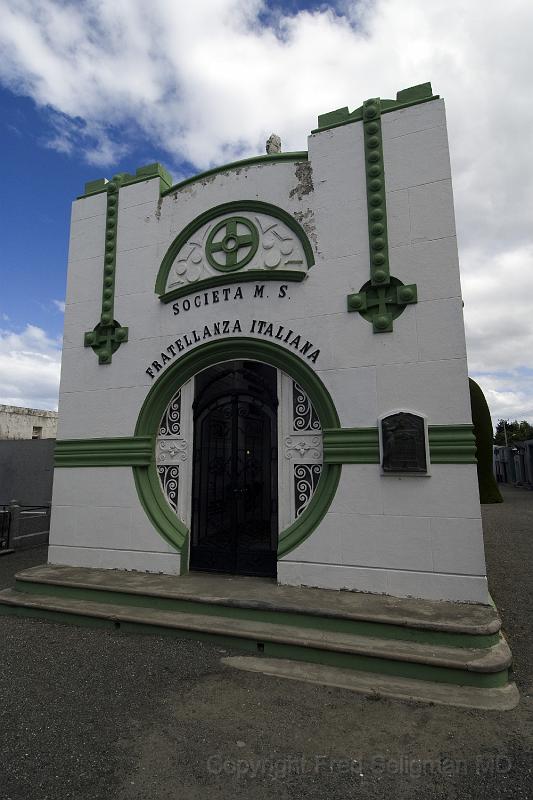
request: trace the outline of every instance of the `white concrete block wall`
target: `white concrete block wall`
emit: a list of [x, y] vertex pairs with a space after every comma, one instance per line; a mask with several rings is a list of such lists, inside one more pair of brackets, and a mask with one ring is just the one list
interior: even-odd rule
[[[311, 340], [321, 351], [314, 368], [332, 396], [343, 427], [375, 427], [379, 416], [402, 408], [425, 414], [430, 425], [466, 424], [471, 421], [451, 179], [443, 102], [438, 100], [382, 115], [391, 274], [418, 287], [418, 301], [394, 321], [394, 333], [377, 335], [358, 313], [346, 313], [346, 297], [369, 280], [369, 254], [362, 122], [346, 125], [309, 136], [309, 159], [314, 190], [302, 193], [295, 162], [275, 162], [225, 170], [159, 198], [159, 178], [120, 188], [115, 289], [115, 318], [129, 329], [129, 339], [113, 357], [111, 366], [99, 366], [92, 349], [83, 347], [83, 335], [99, 321], [106, 202], [104, 194], [76, 201], [73, 210], [60, 408], [59, 438], [91, 438], [132, 435], [142, 403], [152, 383], [145, 369], [177, 337], [220, 319], [240, 319], [244, 335], [254, 318], [281, 322]], [[486, 603], [487, 595], [475, 465], [432, 465], [430, 477], [381, 477], [378, 465], [343, 465], [339, 491], [321, 525], [308, 539], [279, 562], [278, 578], [280, 582]], [[256, 199], [281, 207], [302, 221], [315, 250], [316, 262], [303, 284], [290, 284], [286, 299], [275, 299], [275, 284], [266, 284], [270, 300], [252, 299], [253, 284], [242, 284], [246, 300], [230, 301], [177, 315], [153, 293], [160, 262], [175, 236], [203, 211], [231, 200]], [[179, 557], [151, 527], [130, 484], [120, 506], [99, 499], [104, 468], [89, 470], [57, 469], [50, 557], [55, 562], [178, 572]], [[79, 496], [80, 481], [87, 488], [84, 498]]]
[[56, 469], [54, 477], [53, 500], [51, 527], [53, 534], [50, 543], [49, 562], [88, 567], [115, 568], [174, 574], [180, 573], [180, 555], [160, 535], [154, 528], [139, 503], [131, 468], [113, 467]]

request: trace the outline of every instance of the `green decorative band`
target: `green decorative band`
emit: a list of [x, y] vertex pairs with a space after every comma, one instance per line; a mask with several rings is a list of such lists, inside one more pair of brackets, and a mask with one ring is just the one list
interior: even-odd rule
[[[438, 99], [440, 95], [433, 95], [432, 90], [431, 83], [420, 84], [397, 92], [396, 100], [385, 99], [381, 101], [381, 114], [388, 113], [433, 100]], [[347, 106], [325, 114], [319, 115], [318, 120], [318, 127], [312, 131], [313, 134], [339, 126], [363, 120], [364, 106], [361, 106], [350, 113]]]
[[[131, 437], [119, 437], [113, 438], [58, 440], [55, 449], [55, 467], [151, 466], [153, 462], [154, 435], [142, 434]], [[379, 436], [377, 427], [355, 428], [323, 427], [324, 464], [345, 464], [350, 463], [379, 464]], [[431, 462], [435, 464], [454, 463], [475, 463], [476, 443], [472, 425], [432, 425], [428, 428]], [[271, 343], [256, 343], [267, 346]], [[220, 342], [211, 344], [227, 344]]]
[[379, 436], [377, 428], [349, 428], [323, 429], [323, 455], [324, 463], [350, 464], [357, 463], [368, 464], [379, 463]]
[[457, 463], [476, 463], [476, 443], [473, 426], [469, 425], [451, 425], [447, 426], [429, 426], [429, 441], [431, 460], [434, 464]]
[[[209, 342], [199, 346], [182, 357], [164, 371], [150, 389], [141, 409], [135, 431], [136, 436], [155, 438], [162, 415], [176, 389], [195, 375], [213, 365], [236, 359], [260, 361], [282, 370], [296, 381], [305, 391], [314, 407], [323, 427], [338, 428], [339, 420], [332, 399], [317, 374], [296, 355], [273, 343], [242, 337], [232, 337], [225, 340]], [[153, 525], [166, 540], [182, 552], [187, 542], [188, 529], [172, 511], [161, 490], [154, 463], [150, 462], [149, 466], [134, 466], [134, 477], [140, 501]], [[341, 465], [326, 464], [322, 471], [317, 488], [307, 508], [293, 524], [279, 535], [278, 556], [285, 555], [306, 539], [314, 530], [326, 513], [334, 497], [340, 477]]]
[[54, 467], [89, 467], [146, 466], [150, 464], [154, 456], [153, 438], [149, 436], [135, 436], [131, 437], [89, 439], [57, 440], [55, 448]]
[[[135, 175], [124, 173], [120, 173], [121, 185], [125, 186], [160, 177], [160, 193], [168, 189], [172, 183], [172, 178], [166, 169], [160, 163], [154, 163], [137, 169]], [[108, 190], [109, 182], [104, 178], [85, 183], [85, 192], [76, 199], [82, 199]]]
[[[379, 436], [377, 428], [351, 428], [323, 429], [324, 463], [336, 464], [358, 463], [379, 464]], [[428, 429], [429, 446], [431, 463], [436, 464], [452, 463], [456, 464], [463, 463], [476, 464], [476, 445], [472, 425], [430, 425]]]
[[[153, 464], [154, 436], [143, 434], [130, 437], [91, 439], [58, 440], [55, 449], [55, 467], [149, 466]], [[324, 427], [323, 434], [324, 464], [346, 464], [350, 463], [379, 464], [379, 436], [377, 427], [355, 428]], [[456, 463], [476, 463], [476, 443], [472, 425], [432, 425], [428, 428], [431, 462], [435, 464]], [[266, 345], [271, 343], [256, 343]], [[226, 344], [220, 342], [212, 344]]]
[[247, 158], [211, 169], [188, 178], [168, 188], [162, 192], [163, 196], [173, 193], [195, 182], [203, 181], [219, 174], [224, 174], [231, 170], [239, 170], [249, 166], [264, 165], [279, 162], [300, 162], [309, 160], [307, 151], [299, 151], [297, 152], [292, 152], [269, 154]]
[[115, 277], [116, 273], [116, 249], [119, 203], [119, 188], [123, 185], [124, 175], [118, 174], [104, 186], [107, 193], [107, 204], [102, 294], [102, 308], [100, 321], [93, 330], [85, 333], [84, 338], [84, 346], [92, 348], [98, 357], [99, 364], [111, 364], [112, 356], [120, 346], [128, 340], [128, 328], [121, 325], [114, 318]]
[[205, 290], [234, 283], [252, 282], [263, 283], [269, 281], [292, 282], [301, 282], [307, 277], [307, 272], [295, 270], [263, 269], [258, 270], [254, 269], [233, 274], [215, 275], [192, 284], [183, 285], [169, 291], [160, 296], [161, 302], [168, 303], [185, 296]]
[[[219, 205], [204, 212], [189, 223], [174, 240], [165, 254], [158, 272], [155, 287], [155, 291], [163, 302], [169, 302], [165, 298], [171, 293], [166, 291], [168, 276], [175, 259], [181, 249], [195, 232], [204, 225], [212, 220], [225, 214], [231, 214], [239, 212], [252, 212], [268, 214], [284, 223], [298, 238], [303, 248], [308, 268], [312, 267], [315, 262], [314, 255], [310, 242], [304, 230], [294, 217], [283, 209], [265, 202], [254, 200], [240, 200]], [[227, 282], [229, 276], [227, 272], [224, 277]], [[242, 280], [243, 273], [239, 273], [239, 280]], [[190, 291], [196, 291], [195, 287]]]

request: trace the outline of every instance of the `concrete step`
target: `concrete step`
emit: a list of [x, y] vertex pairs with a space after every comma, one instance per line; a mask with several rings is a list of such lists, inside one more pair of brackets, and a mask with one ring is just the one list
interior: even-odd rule
[[339, 632], [448, 645], [454, 647], [492, 647], [499, 642], [500, 619], [492, 606], [411, 599], [344, 591], [333, 591], [303, 587], [279, 586], [271, 579], [198, 573], [181, 576], [174, 576], [51, 565], [43, 565], [26, 570], [16, 576], [16, 588], [28, 593], [46, 594], [98, 602], [114, 603], [252, 620], [310, 628], [316, 627], [318, 617], [321, 629]]
[[320, 627], [320, 618], [316, 618], [317, 628], [302, 628], [267, 622], [126, 605], [28, 593], [7, 589], [0, 592], [0, 611], [17, 615], [43, 617], [56, 621], [68, 621], [77, 623], [98, 622], [136, 632], [164, 633], [198, 639], [216, 640], [229, 646], [263, 653], [275, 657], [284, 657], [351, 669], [392, 674], [405, 677], [483, 687], [501, 686], [507, 682], [507, 670], [511, 662], [510, 650], [502, 636], [491, 648], [452, 647], [427, 643], [389, 639], [325, 630]]
[[408, 678], [404, 678], [327, 666], [319, 664], [305, 664], [283, 659], [260, 658], [251, 656], [232, 656], [221, 658], [223, 664], [236, 669], [263, 674], [273, 677], [303, 682], [347, 690], [368, 696], [375, 700], [387, 697], [413, 702], [419, 702], [483, 710], [504, 711], [511, 710], [517, 706], [519, 701], [519, 694], [515, 683], [508, 683], [502, 687], [487, 688], [442, 684]]

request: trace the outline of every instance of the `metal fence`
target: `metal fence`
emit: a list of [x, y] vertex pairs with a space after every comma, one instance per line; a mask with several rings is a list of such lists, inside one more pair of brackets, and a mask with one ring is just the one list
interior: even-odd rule
[[9, 506], [2, 505], [0, 508], [0, 554], [4, 551], [10, 550], [10, 539], [9, 535], [10, 531], [10, 525], [11, 515]]
[[13, 550], [24, 549], [48, 543], [50, 523], [50, 505], [38, 506], [20, 505], [16, 503], [0, 506], [0, 553]]

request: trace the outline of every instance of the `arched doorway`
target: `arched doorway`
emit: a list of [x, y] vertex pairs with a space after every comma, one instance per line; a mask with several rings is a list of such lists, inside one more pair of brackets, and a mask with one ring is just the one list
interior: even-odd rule
[[[274, 368], [286, 378], [284, 384], [295, 382], [303, 390], [314, 410], [322, 428], [339, 428], [340, 422], [335, 407], [327, 390], [315, 371], [297, 355], [274, 343], [246, 337], [230, 337], [217, 341], [209, 341], [191, 350], [166, 369], [150, 389], [141, 408], [135, 430], [135, 436], [153, 441], [155, 458], [148, 463], [133, 467], [135, 485], [142, 505], [150, 522], [166, 541], [182, 555], [182, 573], [189, 569], [192, 484], [192, 419], [184, 419], [180, 408], [191, 409], [194, 397], [191, 392], [198, 375], [211, 367], [236, 359], [257, 360]], [[301, 447], [299, 392], [285, 392], [280, 397], [279, 417], [294, 417], [298, 439], [291, 443], [284, 438], [285, 426], [278, 423], [278, 454], [284, 443], [291, 446], [289, 452], [278, 460], [279, 513], [277, 558], [284, 557], [311, 535], [328, 511], [339, 483], [341, 467], [338, 463], [324, 463], [319, 475], [310, 480], [304, 476], [305, 484], [312, 484], [309, 491], [302, 492], [293, 510], [287, 502], [281, 502], [281, 490], [294, 497], [293, 487], [300, 467], [290, 455], [308, 452], [307, 443]], [[304, 410], [303, 418], [313, 429], [313, 416]], [[293, 482], [288, 470], [293, 467]], [[163, 460], [165, 449], [169, 457]]]
[[210, 367], [196, 376], [193, 408], [194, 430], [194, 444], [190, 562], [190, 569], [249, 575], [276, 576], [278, 534], [277, 465], [277, 371], [264, 363], [249, 361], [232, 361]]

